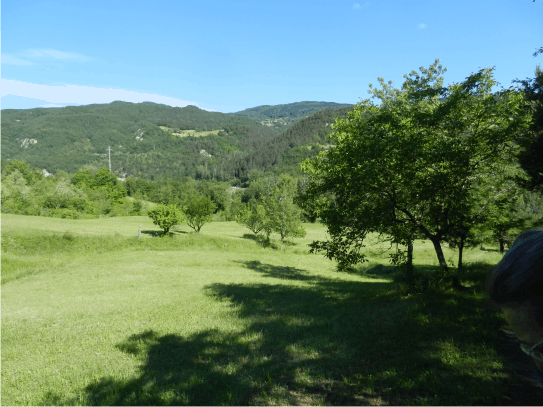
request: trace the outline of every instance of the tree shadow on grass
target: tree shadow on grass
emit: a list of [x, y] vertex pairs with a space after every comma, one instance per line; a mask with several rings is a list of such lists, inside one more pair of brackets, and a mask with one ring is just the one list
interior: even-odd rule
[[[499, 249], [480, 247], [479, 250], [489, 252], [496, 252], [501, 253], [501, 251]], [[510, 247], [506, 245], [503, 254], [505, 255], [508, 251], [510, 248]]]
[[269, 264], [264, 264], [257, 260], [251, 261], [233, 261], [242, 265], [246, 268], [256, 271], [263, 274], [268, 277], [291, 280], [315, 281], [315, 275], [311, 275], [308, 271], [288, 266], [277, 266]]
[[[372, 279], [386, 279], [393, 280], [400, 276], [404, 272], [397, 267], [392, 265], [375, 264], [373, 265], [361, 265], [351, 268], [348, 272], [349, 274], [353, 274]], [[414, 268], [416, 274], [421, 275], [437, 275], [442, 273], [438, 266], [415, 265]]]
[[[497, 365], [500, 337], [496, 334], [504, 321], [482, 301], [467, 293], [445, 292], [438, 295], [424, 295], [414, 298], [403, 298], [391, 289], [391, 283], [347, 281], [316, 276], [305, 285], [271, 284], [212, 284], [205, 287], [206, 293], [217, 301], [229, 304], [229, 314], [244, 321], [244, 328], [238, 331], [210, 329], [184, 336], [148, 331], [134, 333], [115, 348], [138, 358], [141, 364], [135, 376], [128, 379], [102, 377], [84, 388], [74, 399], [50, 392], [41, 404], [126, 405], [317, 405], [406, 405], [496, 405], [505, 404], [504, 391], [508, 386], [509, 372]], [[247, 268], [284, 279], [284, 271], [258, 262], [248, 262]], [[292, 269], [292, 273], [304, 276], [303, 270]], [[519, 405], [527, 405], [521, 396]], [[480, 349], [485, 349], [486, 355], [481, 356]]]
[[372, 265], [361, 265], [353, 267], [347, 270], [348, 273], [372, 279], [392, 279], [398, 272], [397, 268], [393, 266], [378, 264]]
[[245, 239], [253, 240], [254, 241], [259, 245], [264, 248], [270, 248], [274, 250], [279, 250], [279, 246], [266, 237], [261, 235], [249, 234], [244, 234], [242, 237]]
[[174, 237], [175, 235], [182, 234], [187, 234], [188, 232], [177, 230], [170, 230], [166, 236], [165, 236], [163, 231], [149, 230], [142, 230], [141, 233], [153, 237]]

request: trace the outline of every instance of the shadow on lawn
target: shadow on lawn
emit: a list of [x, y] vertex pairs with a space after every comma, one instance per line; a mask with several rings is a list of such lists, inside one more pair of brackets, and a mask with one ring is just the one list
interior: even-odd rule
[[243, 234], [242, 238], [255, 241], [257, 244], [264, 248], [270, 248], [274, 250], [279, 250], [279, 246], [275, 244], [269, 239], [268, 238], [261, 235], [249, 234]]
[[269, 264], [264, 264], [257, 260], [252, 261], [233, 261], [233, 262], [241, 264], [246, 268], [256, 271], [263, 274], [268, 277], [280, 278], [283, 279], [294, 280], [313, 281], [318, 279], [305, 270], [294, 268], [296, 267], [284, 266], [276, 266]]
[[[270, 248], [275, 250], [279, 250], [281, 246], [277, 244], [272, 242], [271, 240], [266, 237], [262, 235], [248, 234], [247, 233], [242, 236], [243, 239], [253, 240], [254, 241], [262, 247], [265, 248]], [[286, 246], [295, 246], [299, 244], [288, 240], [284, 240], [283, 245]]]
[[[147, 235], [154, 237], [166, 237], [163, 231], [149, 230], [142, 230], [141, 233]], [[172, 237], [178, 234], [185, 234], [189, 233], [184, 231], [178, 230], [170, 230], [168, 233], [167, 237]]]
[[[270, 276], [311, 282], [306, 286], [255, 284], [213, 284], [206, 287], [207, 294], [219, 301], [231, 304], [231, 313], [246, 322], [245, 329], [238, 332], [207, 330], [186, 337], [149, 331], [135, 333], [115, 347], [121, 351], [139, 358], [141, 365], [136, 377], [124, 380], [104, 377], [83, 388], [80, 397], [70, 399], [49, 392], [42, 404], [125, 405], [252, 405], [280, 404], [285, 405], [402, 405], [406, 404], [455, 405], [504, 405], [503, 393], [509, 379], [507, 371], [495, 364], [500, 339], [497, 332], [504, 321], [482, 301], [464, 293], [446, 292], [440, 295], [400, 298], [389, 283], [347, 281], [307, 275], [304, 270], [278, 267], [254, 261], [244, 263], [247, 268]], [[483, 348], [488, 354], [487, 358], [476, 352]], [[472, 370], [484, 368], [484, 376]], [[526, 405], [526, 400], [521, 398], [519, 405]]]

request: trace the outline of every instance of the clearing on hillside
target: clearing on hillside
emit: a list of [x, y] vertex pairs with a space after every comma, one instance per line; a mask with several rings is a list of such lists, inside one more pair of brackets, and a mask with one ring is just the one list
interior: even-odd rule
[[207, 131], [185, 130], [181, 130], [178, 132], [174, 132], [174, 129], [164, 126], [159, 126], [162, 130], [166, 131], [175, 136], [182, 137], [190, 137], [188, 136], [197, 137], [202, 137], [212, 135], [217, 135], [222, 129]]

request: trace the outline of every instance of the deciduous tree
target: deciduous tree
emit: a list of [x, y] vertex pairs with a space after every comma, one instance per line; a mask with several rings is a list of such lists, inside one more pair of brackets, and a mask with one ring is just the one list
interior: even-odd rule
[[175, 205], [158, 205], [152, 209], [148, 210], [148, 216], [152, 219], [154, 224], [162, 229], [164, 233], [163, 236], [167, 235], [171, 227], [178, 224], [182, 222], [183, 218], [182, 215]]
[[445, 236], [460, 222], [460, 216], [477, 194], [475, 179], [481, 174], [488, 173], [499, 164], [514, 161], [518, 148], [517, 142], [524, 136], [530, 120], [529, 114], [521, 108], [523, 101], [521, 94], [512, 90], [492, 94], [492, 87], [497, 84], [492, 77], [493, 68], [483, 69], [460, 82], [444, 87], [442, 74], [446, 71], [437, 60], [427, 69], [420, 67], [420, 73], [413, 71], [407, 75], [401, 89], [397, 89], [379, 77], [380, 89], [371, 87], [370, 93], [381, 103], [363, 99], [348, 115], [347, 119], [337, 119], [330, 137], [335, 145], [327, 152], [320, 153], [318, 157], [304, 162], [303, 168], [310, 176], [311, 181], [302, 202], [314, 201], [328, 192], [333, 192], [335, 198], [322, 201], [318, 210], [319, 216], [328, 228], [331, 240], [312, 242], [312, 251], [323, 251], [327, 257], [338, 260], [340, 268], [364, 261], [365, 257], [360, 251], [369, 232], [388, 233], [406, 241], [411, 226], [432, 242], [439, 264], [445, 272], [448, 268], [441, 246]]
[[240, 224], [247, 227], [250, 230], [256, 235], [262, 231], [266, 226], [266, 212], [264, 206], [259, 202], [253, 200], [246, 204], [241, 202], [242, 208], [239, 212], [236, 221]]
[[527, 143], [522, 145], [523, 149], [519, 155], [519, 161], [522, 167], [530, 177], [526, 180], [520, 180], [519, 183], [529, 190], [538, 192], [543, 195], [543, 72], [538, 64], [535, 71], [535, 77], [531, 79], [521, 80], [516, 80], [513, 82], [519, 84], [526, 101], [526, 107], [529, 111], [532, 117], [530, 129], [530, 137]]
[[289, 236], [298, 237], [303, 237], [306, 233], [301, 221], [301, 210], [293, 201], [296, 191], [296, 184], [294, 179], [286, 174], [282, 174], [276, 184], [270, 190], [263, 200], [266, 217], [264, 228], [268, 232], [274, 232], [279, 234], [281, 238], [281, 245], [283, 245], [284, 239]]
[[203, 225], [211, 221], [216, 208], [216, 207], [212, 200], [207, 196], [197, 192], [195, 192], [187, 196], [184, 207], [184, 212], [187, 224], [198, 233]]

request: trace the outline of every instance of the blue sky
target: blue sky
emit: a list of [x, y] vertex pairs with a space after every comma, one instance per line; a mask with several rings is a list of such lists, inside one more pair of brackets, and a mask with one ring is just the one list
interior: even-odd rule
[[282, 104], [303, 101], [322, 101], [354, 104], [367, 97], [368, 83], [377, 84], [377, 77], [383, 77], [400, 87], [405, 73], [422, 66], [428, 67], [438, 57], [446, 68], [445, 83], [458, 82], [480, 68], [496, 66], [495, 78], [506, 88], [514, 78], [534, 77], [535, 66], [543, 61], [543, 55], [534, 58], [532, 53], [543, 44], [543, 7], [541, 0], [460, 0], [452, 2], [414, 0], [408, 1], [318, 1], [208, 1], [136, 1], [96, 0], [92, 2], [62, 1], [3, 0], [1, 6], [2, 39], [1, 46], [1, 108], [25, 108], [103, 103], [119, 100], [135, 102], [150, 101], [175, 106], [196, 105], [200, 108], [224, 112], [233, 112], [256, 106]]

